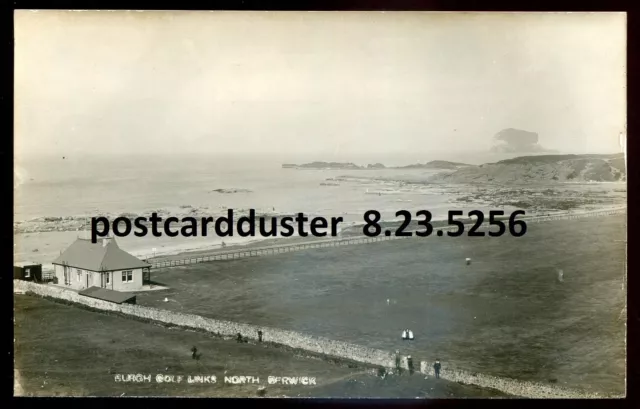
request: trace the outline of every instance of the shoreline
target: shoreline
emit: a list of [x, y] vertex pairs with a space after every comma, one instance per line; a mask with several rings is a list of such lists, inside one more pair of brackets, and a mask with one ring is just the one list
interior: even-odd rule
[[[362, 236], [361, 226], [365, 226], [366, 222], [353, 222], [340, 229], [339, 235], [335, 237], [330, 236], [320, 237], [311, 236], [303, 237], [299, 236], [285, 237], [252, 237], [242, 238], [223, 247], [221, 243], [226, 239], [217, 237], [215, 242], [186, 243], [184, 242], [162, 247], [161, 251], [139, 250], [129, 250], [123, 245], [123, 249], [136, 257], [151, 263], [179, 259], [204, 256], [222, 252], [226, 252], [286, 244], [291, 245], [319, 241], [346, 239], [351, 237]], [[622, 209], [626, 209], [626, 206], [615, 206], [611, 205], [588, 210], [579, 209], [564, 211], [560, 210], [550, 211], [538, 211], [528, 212], [523, 220], [547, 215], [556, 216], [566, 216], [586, 214], [603, 211]], [[382, 228], [398, 228], [404, 219], [381, 220], [379, 223]], [[435, 227], [446, 223], [447, 219], [443, 217], [435, 217], [431, 220]], [[54, 266], [50, 263], [42, 263], [43, 271], [52, 271]], [[414, 219], [407, 228], [409, 229], [418, 227]], [[460, 220], [466, 223], [470, 222], [469, 218]], [[29, 260], [13, 260], [16, 262]]]
[[[587, 204], [592, 192], [588, 190], [570, 190], [578, 187], [589, 188], [605, 188], [607, 194], [618, 193], [627, 193], [627, 183], [618, 181], [568, 181], [562, 182], [544, 181], [523, 183], [517, 180], [512, 183], [484, 182], [480, 184], [466, 182], [426, 181], [422, 174], [408, 174], [401, 177], [387, 177], [343, 175], [326, 178], [320, 184], [329, 181], [355, 183], [354, 190], [365, 189], [364, 194], [380, 195], [412, 194], [419, 195], [450, 195], [452, 201], [467, 197], [471, 194], [477, 199], [466, 203], [481, 205], [488, 201], [493, 206], [502, 206], [494, 200], [494, 196], [507, 194], [509, 200], [517, 200], [530, 199], [533, 195], [536, 201], [541, 200], [542, 193], [574, 200], [573, 210]], [[135, 218], [157, 212], [161, 218], [176, 217], [211, 217], [216, 218], [225, 216], [230, 207], [224, 206], [185, 204], [173, 204], [159, 208], [135, 209], [124, 211], [106, 211], [95, 208], [91, 213], [82, 212], [74, 214], [57, 214], [24, 216], [13, 221], [14, 234], [32, 234], [43, 232], [81, 231], [90, 226], [89, 220], [93, 217], [104, 217], [112, 219], [118, 217]], [[256, 215], [270, 217], [295, 216], [296, 212], [285, 212], [277, 211], [270, 206], [238, 207], [232, 208], [237, 216], [247, 216], [250, 207], [256, 211]], [[309, 216], [322, 216], [314, 211], [302, 211]], [[543, 207], [550, 210], [555, 208], [553, 203], [548, 203]], [[218, 189], [220, 190], [242, 191], [238, 188]], [[370, 184], [379, 184], [380, 186], [366, 188]], [[543, 208], [533, 203], [531, 208]], [[615, 194], [607, 199], [616, 198]]]

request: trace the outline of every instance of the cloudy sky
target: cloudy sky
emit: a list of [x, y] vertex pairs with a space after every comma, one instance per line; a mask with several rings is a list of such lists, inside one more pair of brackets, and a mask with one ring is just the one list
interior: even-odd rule
[[354, 12], [349, 13], [267, 12], [106, 12], [18, 11], [15, 17], [15, 128], [16, 154], [48, 153], [279, 152], [322, 153], [462, 151], [486, 150], [495, 134], [506, 127], [538, 132], [543, 147], [574, 152], [619, 152], [619, 134], [625, 130], [626, 104], [626, 22], [625, 14], [505, 14]]

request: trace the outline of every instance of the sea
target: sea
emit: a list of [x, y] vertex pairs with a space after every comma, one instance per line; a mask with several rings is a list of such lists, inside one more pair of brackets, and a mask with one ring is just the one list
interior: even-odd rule
[[[363, 156], [309, 155], [254, 155], [220, 154], [146, 155], [45, 155], [14, 158], [14, 223], [46, 217], [94, 217], [105, 214], [115, 217], [120, 214], [131, 213], [148, 217], [155, 211], [179, 213], [190, 207], [203, 210], [212, 217], [226, 215], [229, 208], [236, 214], [244, 214], [254, 208], [258, 214], [289, 215], [302, 212], [309, 216], [342, 217], [345, 225], [364, 222], [364, 213], [370, 210], [380, 211], [383, 220], [394, 220], [398, 210], [430, 210], [435, 218], [445, 218], [454, 198], [438, 185], [410, 185], [389, 181], [395, 178], [425, 179], [439, 171], [422, 169], [402, 170], [395, 169], [373, 170], [303, 170], [282, 168], [283, 163], [306, 163], [314, 161], [352, 162], [357, 164], [382, 163], [388, 166], [400, 166], [437, 160], [447, 160], [472, 164], [479, 164], [505, 159], [515, 155], [471, 152], [456, 155], [434, 154], [383, 154]], [[257, 237], [222, 238], [209, 235], [205, 237], [138, 237], [131, 235], [116, 239], [121, 247], [138, 256], [171, 254], [220, 246], [223, 240], [228, 244], [238, 245], [264, 239]], [[89, 237], [89, 231], [52, 231], [14, 234], [14, 261], [29, 261], [48, 264], [78, 237]], [[331, 180], [344, 176], [359, 178], [348, 182]], [[215, 189], [224, 189], [227, 193], [220, 193]]]

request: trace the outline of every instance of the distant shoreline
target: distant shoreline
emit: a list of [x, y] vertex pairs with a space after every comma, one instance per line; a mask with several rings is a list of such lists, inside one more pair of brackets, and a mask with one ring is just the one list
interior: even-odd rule
[[[224, 247], [220, 244], [196, 242], [189, 244], [182, 242], [160, 248], [156, 252], [124, 249], [133, 255], [149, 262], [153, 262], [204, 256], [223, 251], [242, 250], [282, 244], [293, 244], [318, 240], [327, 240], [327, 237], [307, 237], [293, 236], [295, 237], [252, 238], [228, 244]], [[527, 218], [549, 214], [554, 215], [575, 215], [585, 213], [584, 208], [565, 211], [526, 211]], [[354, 223], [343, 228], [342, 235], [334, 239], [345, 238], [362, 235], [361, 228], [364, 222]], [[399, 220], [384, 220], [379, 223], [384, 228], [396, 228], [403, 222]], [[587, 211], [604, 211], [621, 208], [621, 206], [610, 205]], [[437, 224], [443, 223], [446, 219], [441, 217], [434, 217], [432, 221]], [[42, 263], [44, 270], [49, 270], [54, 267], [49, 263]], [[417, 227], [414, 220], [407, 231]], [[221, 244], [225, 238], [219, 238]]]
[[419, 163], [402, 166], [387, 166], [381, 163], [368, 164], [367, 166], [360, 166], [350, 162], [323, 162], [321, 161], [302, 164], [296, 164], [288, 163], [282, 164], [282, 169], [311, 170], [384, 170], [388, 169], [393, 170], [427, 169], [455, 170], [464, 167], [476, 166], [464, 163], [438, 160], [434, 160], [423, 164]]

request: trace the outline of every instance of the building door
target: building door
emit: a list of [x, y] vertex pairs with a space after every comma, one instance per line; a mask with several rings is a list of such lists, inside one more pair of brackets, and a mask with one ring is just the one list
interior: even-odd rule
[[86, 272], [86, 288], [90, 287], [89, 286], [89, 272]]

